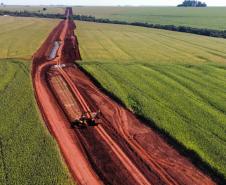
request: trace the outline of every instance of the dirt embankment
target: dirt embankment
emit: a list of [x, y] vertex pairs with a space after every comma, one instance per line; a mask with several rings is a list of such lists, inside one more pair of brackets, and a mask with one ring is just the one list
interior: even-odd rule
[[[33, 83], [36, 99], [45, 122], [50, 131], [57, 141], [66, 162], [75, 180], [80, 184], [148, 184], [195, 184], [200, 185], [215, 184], [212, 180], [201, 172], [185, 158], [179, 154], [176, 150], [169, 146], [162, 138], [141, 122], [130, 112], [126, 110], [104, 94], [73, 64], [75, 60], [81, 58], [78, 47], [77, 39], [74, 33], [75, 26], [74, 22], [69, 19], [73, 11], [69, 8], [66, 12], [67, 19], [61, 22], [53, 31], [34, 56], [32, 72]], [[98, 126], [71, 129], [71, 122], [73, 116], [77, 117], [79, 110], [82, 115], [84, 106], [94, 112], [101, 112]], [[55, 41], [60, 41], [61, 45], [54, 60], [47, 60], [48, 56]], [[82, 96], [82, 100], [78, 98], [78, 92]]]

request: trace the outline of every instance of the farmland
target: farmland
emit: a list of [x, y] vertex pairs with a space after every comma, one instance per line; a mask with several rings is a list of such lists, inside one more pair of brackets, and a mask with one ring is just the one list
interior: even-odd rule
[[[196, 8], [188, 8], [166, 7], [121, 7], [117, 6], [113, 7], [100, 7], [96, 6], [92, 7], [84, 6], [73, 6], [74, 14], [87, 15], [91, 15], [97, 18], [106, 18], [112, 20], [116, 20], [132, 22], [139, 22], [155, 24], [168, 25], [183, 26], [187, 26], [197, 28], [204, 28], [224, 30], [226, 29], [226, 7], [218, 7]], [[0, 6], [0, 10], [17, 11], [26, 11], [47, 14], [45, 13], [53, 14], [57, 13], [64, 14], [65, 7], [61, 6]], [[43, 10], [44, 7], [47, 10]]]
[[35, 184], [57, 184], [61, 185], [69, 184], [73, 184], [71, 179], [60, 155], [55, 142], [50, 135], [41, 119], [40, 115], [38, 114], [32, 88], [30, 76], [31, 60], [32, 55], [38, 48], [50, 31], [55, 25], [57, 21], [50, 21], [41, 19], [5, 17], [0, 17], [0, 76], [0, 115], [1, 119], [0, 124], [0, 184], [5, 184], [9, 185], [20, 184], [26, 185]]
[[1, 59], [8, 58], [15, 58], [27, 60], [31, 60], [32, 55], [39, 47], [43, 41], [43, 40], [48, 34], [54, 26], [58, 22], [57, 20], [53, 20], [49, 21], [44, 19], [26, 18], [4, 17], [0, 17], [0, 28], [1, 26], [0, 35], [0, 57]]
[[74, 7], [74, 11], [76, 14], [97, 16], [95, 17], [100, 18], [107, 18], [113, 20], [118, 20], [132, 22], [145, 22], [154, 24], [171, 25], [182, 26], [186, 26], [198, 28], [203, 28], [218, 29], [222, 30], [226, 29], [226, 7], [219, 7], [197, 8], [188, 8], [166, 7]]
[[1, 155], [0, 160], [0, 184], [22, 184], [26, 185], [33, 184], [72, 184], [67, 176], [67, 172], [65, 167], [62, 168], [62, 163], [55, 143], [44, 127], [44, 124], [40, 122], [40, 116], [38, 116], [34, 101], [29, 75], [29, 70], [30, 64], [19, 61], [11, 60], [0, 60], [0, 75], [1, 79], [0, 86], [0, 113], [1, 117], [0, 132], [1, 133], [0, 142]]
[[5, 6], [0, 6], [0, 10], [15, 11], [26, 11], [40, 13], [51, 13], [49, 14], [54, 13], [59, 13], [63, 14], [65, 10], [65, 7], [61, 6], [33, 6], [17, 5], [9, 5]]
[[83, 61], [79, 64], [100, 82], [103, 87], [116, 96], [130, 109], [137, 114], [151, 121], [154, 125], [163, 130], [188, 149], [196, 153], [207, 163], [226, 177], [226, 147], [225, 143], [226, 139], [225, 134], [226, 128], [225, 124], [226, 120], [226, 104], [223, 100], [225, 99], [226, 85], [225, 81], [226, 73], [226, 67], [225, 63], [226, 57], [225, 40], [187, 34], [164, 31], [127, 26], [112, 25], [89, 23], [77, 22], [79, 43]]
[[[203, 161], [226, 179], [226, 135], [226, 106], [225, 99], [226, 85], [225, 81], [226, 73], [226, 40], [194, 35], [139, 27], [81, 22], [77, 22], [78, 31], [77, 32], [83, 61], [77, 61], [81, 66], [99, 82], [101, 86], [133, 112], [141, 118], [148, 120], [148, 124], [159, 131], [165, 136], [182, 145], [185, 153], [199, 156]], [[1, 117], [0, 132], [0, 184], [72, 184], [71, 180], [57, 149], [56, 144], [41, 121], [36, 109], [30, 78], [31, 56], [39, 47], [58, 21], [45, 19], [0, 17], [0, 84], [0, 113]], [[106, 97], [100, 93], [93, 94], [99, 91], [78, 68], [68, 68], [68, 85], [78, 84], [83, 97], [90, 101], [93, 107], [98, 104], [102, 107], [101, 113], [106, 119], [105, 115], [112, 115], [111, 121], [101, 122], [96, 129], [108, 124], [113, 127], [111, 134], [124, 134], [123, 139], [119, 138], [116, 142], [124, 142], [124, 138], [150, 144], [154, 149], [156, 154], [155, 162], [161, 164], [164, 172], [171, 171], [180, 174], [191, 181], [190, 175], [197, 172], [190, 165], [178, 165], [182, 157], [169, 158], [166, 151], [172, 151], [176, 153], [173, 146], [170, 150], [161, 150], [167, 145], [164, 140], [160, 144], [152, 140], [151, 133], [158, 135], [139, 122], [139, 128], [134, 122], [135, 118], [131, 113], [117, 114], [119, 109], [109, 108], [115, 103], [110, 99], [108, 104], [103, 103]], [[128, 7], [127, 11], [118, 7], [110, 7], [108, 12], [104, 12], [98, 7], [75, 7], [75, 13], [90, 14], [98, 17], [130, 21], [142, 21], [153, 23], [170, 24], [219, 29], [225, 29], [223, 8], [202, 9], [198, 14], [194, 9], [172, 9], [149, 7], [136, 8]], [[58, 117], [59, 104], [44, 100], [51, 96], [51, 92], [43, 90], [48, 89], [42, 69], [46, 69], [41, 64], [48, 66], [44, 58], [49, 43], [43, 45], [43, 49], [33, 62], [38, 62], [34, 80], [41, 100], [49, 117], [55, 121], [50, 121], [59, 137], [58, 144], [74, 153], [75, 149], [66, 146], [76, 146], [71, 134], [75, 134], [71, 128], [69, 132], [64, 132], [65, 126], [70, 124], [61, 111]], [[63, 13], [61, 7], [50, 7], [44, 12], [41, 7], [21, 7], [35, 12]], [[82, 130], [88, 135], [81, 136], [83, 143], [96, 141], [91, 139], [95, 135], [95, 129]], [[62, 28], [71, 29], [67, 19], [66, 24], [60, 24], [57, 30], [51, 35], [54, 41]], [[147, 150], [134, 150], [133, 155], [142, 160], [132, 160], [144, 165], [142, 155]], [[103, 156], [109, 154], [105, 152], [110, 150], [99, 150], [99, 145], [92, 145], [99, 151], [104, 167], [106, 163]], [[142, 173], [135, 165], [136, 174], [133, 170], [129, 171], [137, 181]], [[81, 159], [78, 165], [75, 156], [67, 154], [70, 158], [74, 160], [73, 164], [84, 167]], [[67, 145], [63, 142], [65, 138], [63, 132], [75, 145]], [[70, 45], [63, 42], [63, 46], [68, 46], [70, 51], [59, 53], [65, 56], [71, 54]], [[111, 144], [108, 137], [101, 136], [105, 144]], [[68, 33], [73, 33], [69, 30], [61, 33], [64, 39]], [[129, 168], [128, 164], [121, 157], [121, 161], [126, 163], [120, 167]], [[175, 170], [176, 165], [183, 166], [182, 170]], [[99, 155], [94, 154], [94, 163], [100, 164], [95, 158]], [[155, 11], [149, 20], [149, 11]], [[93, 148], [86, 147], [86, 152], [90, 149], [92, 154]], [[121, 156], [112, 146], [112, 151]], [[18, 8], [11, 6], [12, 12]], [[73, 59], [69, 56], [69, 62], [73, 63]], [[210, 15], [208, 22], [203, 20]], [[117, 126], [112, 124], [117, 120]], [[211, 20], [215, 15], [215, 22]], [[152, 156], [152, 152], [145, 155]], [[54, 124], [56, 120], [60, 124]], [[87, 175], [86, 170], [81, 169]], [[175, 179], [180, 176], [176, 174]], [[78, 92], [74, 89], [73, 93]], [[87, 156], [77, 155], [81, 157]]]
[[[68, 7], [65, 11], [66, 19], [62, 20], [58, 25], [51, 33], [34, 56], [32, 69], [32, 81], [36, 95], [36, 101], [48, 127], [51, 128], [51, 132], [56, 140], [66, 161], [72, 175], [79, 184], [91, 184], [95, 185], [106, 184], [122, 184], [126, 185], [137, 184], [143, 185], [162, 184], [204, 184], [215, 185], [214, 181], [220, 182], [222, 178], [215, 178], [213, 170], [209, 176], [191, 163], [188, 159], [181, 155], [160, 136], [141, 121], [136, 118], [134, 114], [118, 104], [101, 92], [83, 72], [80, 68], [74, 65], [74, 60], [81, 61], [77, 39], [74, 33], [75, 26], [74, 22], [71, 18], [73, 15], [72, 8]], [[60, 38], [60, 41], [54, 44], [60, 46], [57, 53], [53, 58], [49, 57], [48, 62], [45, 56], [49, 55], [49, 47], [53, 46], [53, 40], [54, 42]], [[146, 142], [154, 140], [156, 142]], [[55, 46], [52, 51], [54, 52]]]

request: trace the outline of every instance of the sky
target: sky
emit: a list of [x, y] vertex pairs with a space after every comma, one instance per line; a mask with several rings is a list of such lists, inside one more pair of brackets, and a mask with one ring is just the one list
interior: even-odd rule
[[[68, 5], [93, 5], [97, 6], [112, 5], [125, 5], [140, 6], [144, 5], [159, 6], [174, 6], [179, 4], [184, 0], [62, 0], [64, 1], [60, 0], [0, 0], [0, 2], [3, 2], [4, 4], [11, 5], [63, 5], [61, 4]], [[226, 0], [202, 0], [200, 1], [204, 1], [210, 6], [226, 6]]]

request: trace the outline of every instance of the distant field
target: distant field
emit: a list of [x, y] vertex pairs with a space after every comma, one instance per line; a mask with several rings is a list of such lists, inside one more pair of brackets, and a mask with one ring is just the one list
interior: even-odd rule
[[98, 18], [108, 18], [112, 20], [119, 20], [133, 22], [144, 22], [156, 24], [169, 25], [181, 25], [200, 28], [222, 29], [226, 29], [226, 7], [219, 7], [197, 8], [188, 8], [166, 7], [74, 7], [75, 14], [90, 15], [96, 16]]
[[205, 161], [220, 172], [226, 177], [226, 100], [226, 63], [226, 40], [173, 32], [150, 29], [128, 26], [110, 25], [102, 24], [77, 22], [79, 43], [83, 61], [80, 65], [85, 69], [101, 83], [103, 87], [118, 97], [132, 110], [136, 113], [150, 120], [153, 120], [157, 126], [166, 132], [189, 149], [194, 151]]
[[[15, 11], [30, 11], [38, 13], [59, 13], [64, 14], [65, 10], [65, 7], [61, 6], [26, 6], [20, 5], [22, 6], [16, 5], [8, 5], [6, 6], [0, 6], [0, 10]], [[46, 10], [42, 9], [45, 8], [46, 8]]]
[[[145, 22], [149, 23], [167, 25], [186, 26], [198, 28], [206, 28], [223, 30], [226, 29], [226, 7], [218, 7], [196, 8], [189, 8], [167, 7], [97, 7], [92, 7], [78, 6], [73, 8], [74, 14], [89, 15], [95, 16], [98, 18], [107, 18], [113, 20], [118, 20], [132, 22]], [[21, 11], [30, 11], [38, 13], [57, 13], [64, 14], [65, 7], [61, 6], [5, 6], [0, 6], [0, 10]], [[42, 8], [46, 8], [45, 12]]]
[[27, 18], [5, 17], [0, 17], [0, 58], [16, 58], [30, 60], [33, 53], [39, 48], [41, 44], [48, 35], [55, 25], [57, 24], [58, 20], [53, 20], [49, 21], [46, 19]]
[[[43, 184], [50, 185], [66, 185], [73, 184], [63, 163], [56, 145], [43, 123], [40, 120], [37, 110], [31, 83], [30, 73], [31, 57], [34, 52], [38, 49], [49, 33], [58, 22], [54, 20], [49, 20], [26, 18], [0, 17], [0, 92], [0, 185], [13, 185], [17, 184], [26, 185], [39, 185]], [[18, 59], [23, 59], [27, 61], [24, 62]]]

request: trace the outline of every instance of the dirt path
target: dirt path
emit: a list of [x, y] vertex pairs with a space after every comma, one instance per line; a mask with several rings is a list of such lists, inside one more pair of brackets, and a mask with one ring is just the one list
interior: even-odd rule
[[[74, 33], [75, 26], [74, 22], [69, 19], [72, 14], [72, 10], [68, 8], [65, 14], [67, 19], [61, 22], [53, 31], [34, 56], [32, 72], [33, 83], [36, 99], [43, 117], [48, 128], [57, 141], [66, 162], [75, 180], [80, 184], [121, 184], [125, 185], [138, 184], [142, 185], [155, 184], [185, 184], [189, 185], [193, 184], [202, 185], [215, 184], [210, 178], [206, 176], [175, 150], [167, 144], [162, 138], [141, 122], [130, 112], [126, 110], [101, 92], [82, 71], [73, 64], [74, 60], [80, 59], [77, 39]], [[99, 124], [93, 127], [79, 128], [72, 129], [70, 123], [75, 117], [79, 116], [84, 108], [93, 112], [100, 110], [101, 112]], [[60, 45], [56, 57], [52, 60], [47, 60], [55, 41], [59, 41]]]

